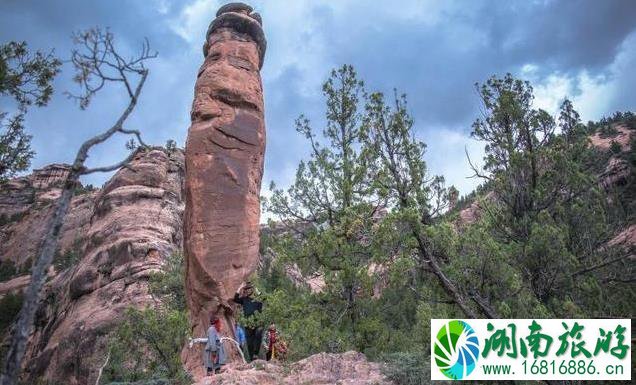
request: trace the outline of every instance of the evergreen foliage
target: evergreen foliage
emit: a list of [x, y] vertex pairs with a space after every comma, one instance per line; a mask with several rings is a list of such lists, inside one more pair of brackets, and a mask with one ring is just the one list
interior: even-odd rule
[[184, 311], [168, 309], [155, 309], [151, 308], [140, 310], [129, 308], [126, 312], [124, 320], [113, 333], [110, 340], [108, 350], [110, 357], [108, 364], [103, 372], [102, 383], [115, 382], [133, 382], [143, 380], [169, 379], [172, 384], [190, 384], [190, 380], [183, 369], [180, 357], [180, 353], [186, 341], [188, 326], [187, 318]]
[[4, 282], [12, 279], [17, 275], [18, 271], [18, 270], [12, 260], [7, 260], [5, 261], [0, 261], [0, 282]]
[[25, 42], [10, 42], [0, 46], [0, 96], [12, 99], [16, 105], [16, 112], [12, 114], [0, 110], [0, 182], [15, 175], [16, 173], [27, 169], [34, 154], [30, 146], [31, 136], [26, 133], [24, 125], [24, 118], [29, 106], [46, 106], [53, 92], [52, 80], [58, 74], [61, 62], [50, 53], [46, 54], [38, 51], [31, 55]]
[[15, 319], [22, 306], [23, 297], [21, 293], [8, 293], [0, 299], [0, 337], [4, 335]]
[[[265, 303], [260, 323], [275, 322], [290, 342], [290, 357], [299, 358], [321, 351], [361, 350], [372, 359], [387, 361], [386, 373], [399, 384], [418, 384], [427, 369], [431, 318], [632, 317], [636, 296], [633, 289], [634, 271], [627, 257], [631, 251], [607, 246], [609, 240], [633, 221], [634, 150], [623, 152], [614, 147], [613, 155], [625, 160], [632, 170], [624, 184], [607, 192], [597, 178], [611, 155], [592, 148], [588, 136], [604, 128], [608, 132], [618, 123], [630, 125], [633, 113], [620, 113], [600, 124], [582, 124], [572, 103], [565, 99], [556, 118], [533, 106], [533, 86], [510, 75], [491, 78], [477, 87], [483, 114], [472, 126], [472, 136], [486, 145], [482, 168], [472, 168], [483, 182], [476, 192], [458, 202], [456, 189], [445, 186], [443, 177], [428, 174], [423, 157], [426, 145], [414, 137], [414, 122], [408, 111], [406, 96], [395, 93], [389, 103], [381, 92], [365, 93], [353, 67], [346, 66], [334, 71], [323, 87], [326, 104], [326, 127], [320, 137], [305, 116], [297, 120], [297, 129], [307, 140], [312, 152], [308, 160], [300, 162], [294, 183], [286, 192], [272, 185], [272, 196], [263, 204], [278, 223], [262, 239], [262, 251], [271, 252], [256, 280]], [[298, 267], [305, 277], [323, 277], [324, 289], [314, 293], [288, 271]], [[481, 213], [476, 224], [462, 224], [457, 213], [477, 199]]]
[[178, 147], [176, 141], [172, 139], [169, 139], [166, 141], [165, 148], [168, 152], [172, 152], [176, 151]]
[[189, 327], [185, 306], [184, 277], [183, 257], [181, 253], [175, 253], [167, 258], [162, 272], [154, 274], [151, 278], [149, 287], [151, 294], [161, 301], [161, 306], [142, 309], [129, 308], [120, 323], [110, 335], [108, 347], [108, 363], [104, 370], [101, 383], [151, 383], [190, 384], [191, 380], [183, 368], [180, 357], [181, 351], [187, 340]]
[[18, 277], [19, 276], [29, 274], [31, 267], [32, 262], [30, 258], [29, 258], [20, 265], [16, 266], [14, 262], [10, 260], [0, 261], [0, 282], [4, 282]]
[[185, 269], [184, 258], [182, 252], [173, 252], [165, 261], [161, 272], [152, 274], [150, 280], [150, 292], [160, 300], [167, 308], [185, 312], [186, 307], [185, 290], [184, 285]]
[[68, 268], [75, 266], [81, 260], [82, 256], [82, 238], [76, 238], [73, 243], [72, 246], [63, 252], [59, 250], [55, 253], [53, 264], [58, 271], [62, 271]]

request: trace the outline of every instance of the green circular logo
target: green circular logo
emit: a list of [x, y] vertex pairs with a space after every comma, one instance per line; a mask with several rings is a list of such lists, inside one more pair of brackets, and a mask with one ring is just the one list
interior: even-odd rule
[[447, 377], [454, 380], [459, 380], [465, 378], [475, 369], [477, 360], [479, 356], [479, 342], [475, 332], [470, 325], [463, 321], [457, 320], [453, 320], [441, 327], [434, 342], [434, 356], [436, 364], [442, 373]]

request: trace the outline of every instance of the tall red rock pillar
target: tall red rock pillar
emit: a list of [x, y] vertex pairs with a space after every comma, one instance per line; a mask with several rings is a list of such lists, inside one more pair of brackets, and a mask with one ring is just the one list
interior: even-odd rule
[[[238, 287], [256, 268], [258, 261], [260, 206], [259, 195], [263, 169], [265, 138], [263, 95], [260, 74], [266, 47], [260, 16], [247, 4], [233, 3], [221, 7], [209, 27], [203, 49], [205, 60], [198, 73], [186, 147], [186, 202], [184, 226], [186, 262], [186, 292], [194, 336], [204, 336], [208, 326], [210, 315], [215, 314], [229, 323], [228, 301]], [[185, 354], [200, 361], [200, 354]]]

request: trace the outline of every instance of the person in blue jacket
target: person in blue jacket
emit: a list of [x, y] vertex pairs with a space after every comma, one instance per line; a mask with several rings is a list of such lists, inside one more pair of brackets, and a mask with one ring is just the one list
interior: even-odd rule
[[243, 353], [243, 357], [247, 357], [248, 355], [245, 331], [243, 327], [237, 323], [235, 329], [235, 335], [240, 348]]

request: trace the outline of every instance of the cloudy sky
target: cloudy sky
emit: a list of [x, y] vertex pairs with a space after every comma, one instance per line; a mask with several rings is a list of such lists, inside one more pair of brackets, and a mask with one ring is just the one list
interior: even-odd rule
[[[268, 138], [265, 168], [264, 188], [273, 180], [280, 185], [289, 184], [299, 160], [306, 156], [308, 146], [294, 130], [293, 121], [302, 112], [319, 125], [324, 113], [320, 86], [333, 67], [353, 63], [369, 89], [390, 92], [394, 87], [408, 94], [410, 109], [415, 118], [418, 136], [428, 144], [427, 160], [430, 169], [467, 194], [475, 185], [465, 158], [465, 149], [478, 159], [483, 147], [469, 138], [470, 125], [478, 114], [478, 100], [472, 84], [486, 80], [490, 75], [510, 72], [531, 81], [535, 87], [536, 105], [554, 113], [561, 99], [570, 97], [584, 120], [593, 120], [616, 110], [636, 110], [636, 0], [576, 1], [476, 1], [435, 1], [431, 0], [373, 1], [248, 0], [263, 17], [268, 48], [262, 75], [264, 84]], [[181, 147], [185, 143], [196, 72], [203, 60], [201, 50], [206, 28], [223, 0], [65, 1], [3, 0], [0, 5], [0, 41], [25, 40], [34, 49], [51, 50], [64, 59], [69, 57], [71, 31], [96, 26], [109, 27], [124, 51], [136, 48], [143, 37], [148, 37], [160, 56], [149, 64], [151, 73], [137, 109], [127, 126], [141, 130], [147, 143], [160, 144], [174, 138]], [[73, 89], [71, 69], [67, 64], [55, 82], [56, 92], [48, 107], [30, 110], [27, 122], [37, 154], [32, 163], [35, 168], [54, 162], [70, 162], [81, 141], [111, 125], [126, 102], [122, 89], [112, 87], [98, 96], [87, 110], [81, 112], [62, 92]], [[91, 153], [90, 165], [115, 163], [126, 155], [123, 139], [112, 141]], [[94, 174], [85, 182], [101, 185], [108, 176]]]

